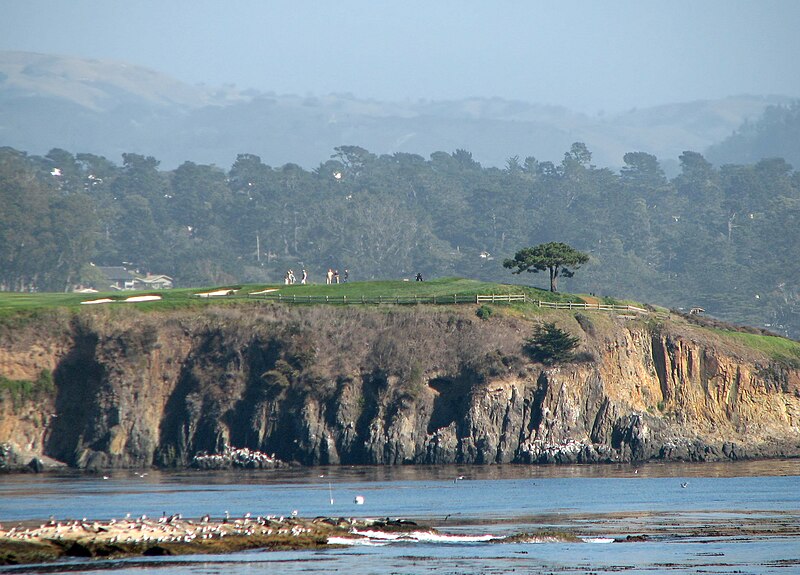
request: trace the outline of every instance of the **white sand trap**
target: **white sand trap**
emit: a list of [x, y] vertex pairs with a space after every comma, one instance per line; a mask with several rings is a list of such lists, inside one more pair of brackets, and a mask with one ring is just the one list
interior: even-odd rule
[[115, 300], [108, 298], [101, 298], [101, 299], [82, 301], [79, 303], [82, 305], [87, 305], [100, 304], [111, 303]]
[[158, 295], [142, 295], [140, 296], [132, 296], [127, 298], [123, 301], [127, 303], [133, 303], [154, 301], [158, 301], [162, 300], [162, 297]]
[[261, 295], [273, 292], [279, 291], [278, 288], [271, 288], [269, 289], [265, 289], [260, 291], [254, 292], [250, 292], [249, 296], [250, 295]]
[[221, 290], [218, 290], [193, 294], [199, 297], [206, 297], [204, 298], [212, 297], [216, 297], [227, 296], [235, 294], [239, 290], [229, 289], [225, 289]]

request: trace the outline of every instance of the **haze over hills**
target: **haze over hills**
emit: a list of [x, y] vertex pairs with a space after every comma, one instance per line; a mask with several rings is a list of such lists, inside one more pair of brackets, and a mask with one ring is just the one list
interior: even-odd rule
[[632, 110], [619, 114], [590, 116], [563, 108], [501, 99], [424, 100], [388, 102], [362, 99], [350, 94], [303, 96], [266, 93], [232, 87], [191, 86], [148, 69], [119, 62], [20, 52], [0, 52], [0, 144], [42, 155], [55, 146], [75, 152], [91, 152], [116, 160], [126, 151], [155, 156], [167, 170], [187, 160], [229, 167], [239, 153], [258, 154], [269, 166], [293, 163], [312, 169], [329, 158], [337, 145], [358, 145], [380, 155], [401, 152], [428, 155], [433, 152], [466, 149], [484, 166], [504, 166], [508, 158], [534, 156], [540, 160], [559, 161], [574, 141], [586, 142], [596, 165], [614, 167], [622, 165], [622, 156], [628, 151], [645, 151], [658, 157], [669, 172], [682, 150], [702, 151], [728, 137], [746, 121], [755, 121], [767, 106], [788, 103], [790, 98], [779, 96], [741, 96]]

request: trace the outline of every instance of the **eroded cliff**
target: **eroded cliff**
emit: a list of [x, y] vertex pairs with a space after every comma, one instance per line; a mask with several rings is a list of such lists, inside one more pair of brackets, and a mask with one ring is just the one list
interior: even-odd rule
[[[45, 321], [3, 327], [0, 336], [0, 375], [7, 381], [34, 381], [42, 372], [52, 373], [52, 387], [3, 393], [0, 402], [0, 443], [5, 445], [5, 463], [12, 466], [32, 457], [57, 460], [79, 468], [166, 466], [186, 466], [198, 452], [222, 452], [227, 446], [251, 448], [304, 464], [344, 464], [596, 462], [662, 460], [707, 460], [800, 455], [800, 371], [716, 332], [668, 319], [632, 319], [594, 313], [496, 313], [486, 322], [475, 317], [473, 309], [296, 307], [244, 305], [188, 311], [89, 310], [50, 317]], [[522, 351], [523, 341], [544, 318], [581, 337], [580, 362], [547, 367], [530, 361]]]

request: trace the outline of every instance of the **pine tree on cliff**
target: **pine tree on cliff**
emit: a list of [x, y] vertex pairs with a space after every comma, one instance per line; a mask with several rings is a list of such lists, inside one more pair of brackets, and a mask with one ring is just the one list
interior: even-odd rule
[[512, 273], [519, 274], [525, 271], [535, 273], [549, 269], [550, 281], [550, 292], [557, 292], [558, 277], [572, 277], [577, 269], [589, 260], [589, 255], [576, 250], [567, 244], [559, 242], [551, 242], [531, 247], [524, 248], [516, 253], [513, 259], [506, 259], [503, 263], [503, 267], [512, 269], [517, 268]]
[[532, 337], [527, 339], [523, 347], [524, 351], [535, 361], [550, 365], [572, 361], [575, 357], [575, 350], [581, 340], [558, 328], [554, 323], [550, 322], [536, 327]]

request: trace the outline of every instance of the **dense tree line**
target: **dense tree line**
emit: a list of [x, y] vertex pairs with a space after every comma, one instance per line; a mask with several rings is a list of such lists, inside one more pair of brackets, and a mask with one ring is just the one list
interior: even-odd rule
[[752, 164], [763, 158], [781, 157], [794, 166], [800, 166], [800, 99], [785, 105], [768, 106], [757, 120], [747, 121], [732, 135], [716, 145], [711, 146], [707, 152], [707, 157], [716, 164], [737, 163]]
[[[271, 168], [254, 155], [240, 154], [229, 170], [187, 162], [172, 171], [162, 171], [156, 158], [123, 153], [121, 166], [99, 156], [55, 149], [41, 158], [8, 148], [0, 148], [0, 283], [4, 289], [63, 290], [92, 278], [91, 262], [110, 266], [126, 262], [142, 271], [169, 274], [181, 286], [281, 280], [286, 268], [309, 270], [311, 281], [320, 281], [327, 268], [349, 269], [351, 279], [455, 276], [518, 282], [501, 264], [521, 247], [562, 241], [591, 256], [576, 278], [565, 278], [562, 289], [633, 298], [675, 307], [701, 306], [718, 317], [799, 333], [800, 174], [782, 159], [715, 167], [699, 153], [687, 151], [680, 156], [680, 173], [669, 181], [655, 156], [642, 152], [627, 153], [620, 172], [594, 166], [587, 146], [576, 142], [558, 163], [511, 157], [504, 169], [481, 167], [467, 151], [437, 152], [426, 158], [413, 154], [375, 155], [355, 145], [336, 148], [330, 160], [310, 171], [293, 164]], [[526, 274], [526, 280], [545, 287], [548, 279]]]

